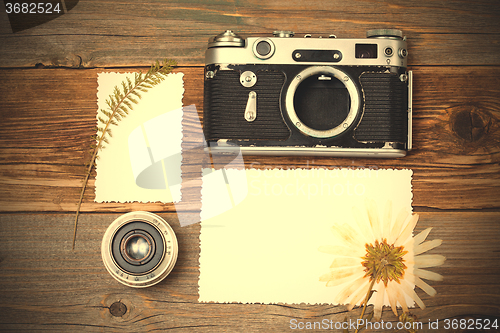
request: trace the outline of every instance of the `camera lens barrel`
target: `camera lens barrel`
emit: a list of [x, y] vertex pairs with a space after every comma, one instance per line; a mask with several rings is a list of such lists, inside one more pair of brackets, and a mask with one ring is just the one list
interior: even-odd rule
[[101, 249], [102, 259], [107, 270], [116, 280], [128, 286], [135, 287], [148, 287], [161, 281], [171, 272], [176, 262], [178, 253], [178, 245], [174, 231], [167, 222], [157, 215], [152, 213], [139, 211], [122, 215], [112, 222], [104, 234]]

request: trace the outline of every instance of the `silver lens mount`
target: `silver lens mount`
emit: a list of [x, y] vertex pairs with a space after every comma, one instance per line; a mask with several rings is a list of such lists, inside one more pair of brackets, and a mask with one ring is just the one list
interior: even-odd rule
[[125, 285], [138, 288], [151, 286], [160, 282], [170, 273], [175, 265], [178, 254], [178, 244], [174, 231], [166, 221], [157, 215], [149, 212], [138, 211], [125, 214], [113, 221], [104, 234], [101, 247], [101, 252], [104, 265], [113, 278]]
[[[340, 69], [328, 66], [313, 66], [305, 69], [293, 78], [287, 90], [285, 102], [286, 111], [291, 121], [299, 131], [306, 135], [317, 138], [328, 138], [337, 136], [349, 129], [354, 122], [360, 110], [361, 99], [359, 90], [351, 77]], [[326, 129], [316, 129], [307, 125], [301, 120], [296, 111], [295, 104], [295, 96], [300, 85], [312, 76], [319, 76], [318, 80], [335, 78], [343, 84], [348, 93], [350, 101], [350, 105], [348, 108], [346, 117], [335, 127]], [[308, 112], [313, 112], [316, 110], [308, 110]]]

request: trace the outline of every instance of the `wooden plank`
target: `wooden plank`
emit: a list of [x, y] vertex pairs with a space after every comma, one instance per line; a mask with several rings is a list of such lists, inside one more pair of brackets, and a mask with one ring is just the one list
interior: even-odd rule
[[[500, 109], [500, 70], [496, 67], [414, 67], [414, 149], [406, 158], [386, 160], [358, 158], [255, 157], [245, 157], [246, 167], [266, 168], [277, 167], [331, 167], [409, 168], [413, 170], [414, 206], [442, 209], [467, 209], [498, 208], [500, 193], [500, 133], [499, 129]], [[90, 159], [88, 151], [95, 125], [97, 75], [102, 69], [82, 70], [45, 69], [41, 70], [0, 70], [0, 96], [2, 104], [0, 130], [0, 211], [7, 212], [38, 211], [71, 212], [76, 208], [81, 182], [85, 173], [84, 166]], [[127, 211], [131, 210], [172, 211], [176, 208], [171, 204], [154, 203], [142, 204], [94, 203], [93, 176], [81, 210], [86, 212]], [[185, 73], [184, 105], [194, 104], [202, 116], [203, 67], [181, 67], [176, 70]]]
[[244, 2], [231, 0], [209, 1], [129, 1], [108, 0], [96, 2], [81, 1], [69, 12], [44, 24], [12, 34], [4, 11], [0, 33], [0, 67], [33, 67], [37, 64], [48, 66], [83, 67], [146, 66], [154, 59], [168, 57], [176, 59], [180, 64], [199, 65], [204, 63], [204, 52], [208, 38], [231, 28], [244, 36], [269, 34], [276, 30], [293, 30], [300, 36], [305, 34], [324, 35], [334, 34], [343, 38], [364, 38], [367, 30], [382, 27], [397, 28], [404, 31], [409, 41], [409, 63], [416, 66], [427, 65], [499, 65], [500, 44], [496, 43], [500, 36], [498, 21], [500, 9], [495, 0], [485, 0], [470, 2], [456, 0], [443, 3], [430, 0], [373, 2], [360, 0], [347, 2], [338, 0], [292, 1], [281, 0]]
[[[263, 305], [259, 304], [222, 304], [198, 302], [199, 252], [199, 224], [181, 228], [174, 214], [160, 214], [173, 226], [179, 241], [179, 259], [172, 273], [161, 283], [152, 287], [138, 290], [122, 286], [109, 275], [102, 264], [100, 246], [104, 231], [119, 214], [84, 214], [81, 218], [76, 250], [71, 252], [72, 222], [73, 216], [69, 214], [1, 214], [0, 219], [0, 241], [2, 248], [0, 255], [0, 330], [38, 331], [42, 330], [129, 331], [171, 330], [175, 332], [188, 329], [200, 332], [288, 331], [291, 319], [300, 322], [329, 320], [340, 322], [346, 318], [354, 320], [360, 316], [361, 308], [348, 312], [344, 306], [296, 304]], [[445, 265], [431, 269], [445, 277], [442, 282], [429, 282], [439, 293], [431, 298], [417, 288], [417, 293], [428, 307], [424, 310], [412, 309], [413, 313], [426, 325], [431, 321], [440, 320], [442, 326], [444, 318], [500, 318], [500, 273], [499, 258], [500, 212], [465, 213], [423, 212], [415, 232], [433, 227], [428, 239], [442, 239], [444, 244], [428, 253], [446, 255]], [[382, 320], [397, 323], [394, 315], [386, 307]], [[118, 308], [116, 303], [122, 303], [128, 310], [124, 313]]]

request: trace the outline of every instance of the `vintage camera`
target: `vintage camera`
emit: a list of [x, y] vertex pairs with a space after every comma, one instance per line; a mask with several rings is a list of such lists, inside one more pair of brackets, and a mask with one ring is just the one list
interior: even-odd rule
[[400, 30], [390, 29], [369, 30], [365, 39], [341, 39], [331, 35], [327, 38], [307, 36], [297, 39], [291, 31], [276, 31], [271, 37], [249, 37], [245, 39], [229, 30], [209, 39], [205, 60], [204, 109], [204, 133], [211, 152], [232, 152], [239, 150], [246, 154], [363, 156], [380, 157], [402, 157], [411, 149], [412, 91], [412, 72], [407, 70], [407, 46], [405, 38]]

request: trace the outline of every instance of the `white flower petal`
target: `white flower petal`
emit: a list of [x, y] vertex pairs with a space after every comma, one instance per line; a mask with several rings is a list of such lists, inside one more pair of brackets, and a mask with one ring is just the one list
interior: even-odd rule
[[[340, 285], [345, 283], [354, 281], [359, 279], [363, 277], [364, 276], [364, 272], [362, 272], [358, 274], [354, 274], [350, 276], [347, 276], [343, 278], [338, 278], [330, 280], [327, 281], [326, 286], [328, 287], [332, 287]], [[320, 281], [322, 281], [321, 278], [320, 276]]]
[[383, 231], [381, 225], [379, 221], [379, 218], [377, 206], [374, 200], [366, 200], [367, 211], [369, 219], [372, 229], [375, 238], [380, 240], [383, 234]]
[[426, 308], [425, 304], [423, 302], [415, 292], [413, 288], [408, 285], [409, 284], [404, 281], [402, 281], [400, 285], [400, 288], [417, 303], [422, 310]]
[[415, 277], [414, 282], [416, 286], [417, 286], [430, 296], [435, 296], [437, 293], [437, 291], [432, 287], [418, 277]]
[[416, 256], [414, 259], [414, 267], [416, 268], [420, 268], [433, 267], [442, 265], [445, 261], [446, 259], [444, 256], [440, 255], [419, 255], [421, 256]]
[[391, 283], [389, 283], [386, 289], [386, 290], [388, 297], [389, 303], [393, 312], [396, 317], [398, 316], [397, 309], [397, 301], [396, 294], [392, 287], [394, 285]]
[[[403, 312], [408, 312], [408, 307], [406, 303], [406, 300], [402, 291], [399, 287], [399, 285], [397, 286], [395, 286], [393, 290], [396, 298], [403, 310]], [[398, 283], [396, 282], [391, 282], [394, 283]]]
[[395, 242], [395, 246], [400, 246], [406, 242], [409, 237], [411, 237], [414, 228], [418, 221], [419, 215], [417, 214], [413, 214], [410, 219], [410, 220], [406, 226], [397, 238]]
[[371, 243], [375, 241], [375, 237], [372, 231], [372, 229], [369, 223], [368, 222], [367, 218], [365, 218], [357, 208], [358, 207], [352, 207], [352, 212], [359, 230], [363, 233], [364, 237], [365, 238], [364, 243]]
[[427, 241], [415, 247], [414, 254], [415, 255], [417, 255], [428, 251], [442, 244], [442, 240], [438, 239], [434, 239], [436, 240], [428, 241]]
[[401, 231], [404, 226], [404, 223], [409, 215], [407, 211], [403, 208], [399, 213], [391, 229], [390, 234], [388, 238], [388, 242], [389, 244], [393, 244], [395, 242]]
[[418, 245], [422, 243], [426, 238], [432, 229], [432, 227], [428, 228], [419, 233], [418, 235], [414, 237], [415, 243], [416, 244]]
[[344, 289], [337, 295], [338, 300], [341, 301], [338, 303], [351, 303], [350, 299], [361, 289], [365, 289], [365, 295], [368, 288], [368, 279], [364, 278], [360, 278], [355, 280]]
[[341, 225], [333, 225], [331, 228], [332, 232], [339, 238], [344, 242], [351, 245], [351, 246], [358, 247], [360, 246], [360, 242], [359, 239], [360, 235], [351, 227], [347, 224], [343, 224]]
[[405, 272], [403, 276], [403, 279], [410, 284], [415, 284], [415, 279], [418, 278], [414, 275], [413, 274], [413, 263], [405, 262], [406, 266], [411, 266], [407, 268], [406, 268]]
[[438, 281], [442, 281], [444, 279], [443, 278], [440, 274], [433, 272], [417, 268], [414, 268], [414, 275], [428, 280]]
[[384, 215], [382, 221], [382, 232], [383, 238], [387, 238], [389, 236], [391, 228], [392, 220], [392, 201], [388, 200], [385, 206], [385, 210]]
[[363, 271], [358, 267], [344, 267], [342, 268], [336, 268], [335, 270], [331, 270], [330, 272], [325, 274], [320, 277], [320, 281], [326, 281], [338, 279], [342, 278], [356, 274], [360, 273]]
[[348, 309], [350, 310], [356, 305], [362, 305], [366, 297], [368, 290], [369, 284], [368, 280], [364, 279], [366, 283], [361, 286], [348, 300], [349, 304]]
[[381, 317], [383, 304], [385, 292], [385, 287], [382, 282], [378, 284], [382, 285], [378, 287], [376, 293], [375, 292], [374, 311], [374, 317], [375, 321], [378, 321]]
[[330, 267], [330, 268], [343, 267], [358, 267], [362, 269], [362, 260], [361, 258], [343, 257], [339, 257], [334, 259]]
[[414, 238], [410, 237], [403, 245], [404, 250], [408, 252], [409, 253], [405, 254], [404, 259], [408, 261], [411, 261], [414, 256], [414, 249], [413, 251], [414, 245]]

